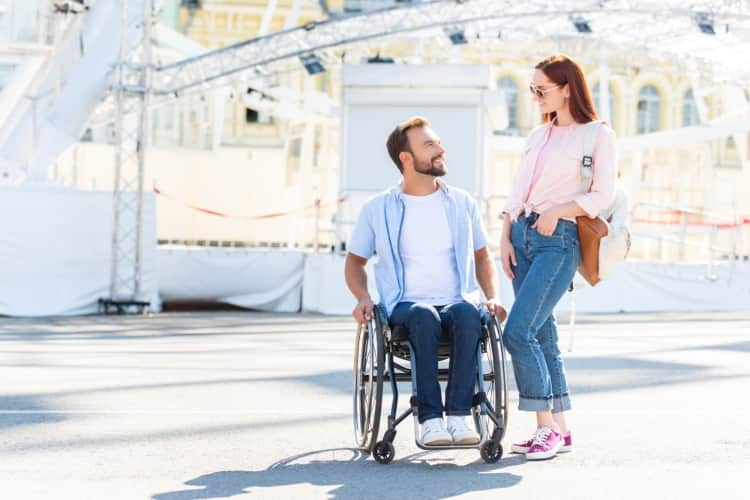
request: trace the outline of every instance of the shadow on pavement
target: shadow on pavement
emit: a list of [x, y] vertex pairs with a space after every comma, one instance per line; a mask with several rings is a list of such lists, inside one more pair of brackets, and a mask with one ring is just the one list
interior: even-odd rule
[[184, 483], [191, 489], [160, 493], [153, 496], [153, 500], [184, 500], [218, 498], [226, 498], [249, 492], [254, 488], [266, 488], [296, 485], [330, 486], [329, 497], [340, 500], [401, 497], [409, 499], [451, 497], [465, 493], [495, 490], [514, 486], [522, 480], [521, 476], [501, 471], [505, 467], [522, 463], [525, 459], [517, 457], [504, 458], [497, 464], [484, 464], [480, 459], [471, 464], [460, 466], [449, 461], [427, 459], [425, 451], [397, 459], [388, 466], [377, 464], [361, 451], [353, 448], [337, 448], [309, 452], [284, 459], [263, 470], [255, 471], [220, 471], [202, 475]]

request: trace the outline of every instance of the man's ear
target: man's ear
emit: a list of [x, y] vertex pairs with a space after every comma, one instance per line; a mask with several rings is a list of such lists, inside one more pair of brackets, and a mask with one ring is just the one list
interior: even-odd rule
[[399, 154], [399, 159], [401, 162], [402, 166], [406, 167], [407, 165], [411, 165], [412, 159], [412, 158], [411, 154], [405, 151], [401, 151]]

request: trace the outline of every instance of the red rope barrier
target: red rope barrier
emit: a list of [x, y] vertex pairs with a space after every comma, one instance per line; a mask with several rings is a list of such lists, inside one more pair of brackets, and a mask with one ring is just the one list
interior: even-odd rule
[[[738, 227], [745, 225], [750, 225], [750, 217], [744, 217], [736, 223], [718, 223], [696, 222], [686, 222], [686, 226], [691, 226], [710, 227], [714, 226], [720, 229], [728, 229]], [[681, 225], [682, 221], [668, 220], [655, 220], [639, 218], [634, 218], [632, 222], [647, 224], [670, 225]]]
[[288, 211], [257, 215], [242, 215], [226, 213], [203, 207], [191, 204], [163, 191], [157, 187], [153, 188], [154, 193], [177, 202], [190, 209], [209, 215], [225, 218], [233, 218], [249, 220], [260, 220], [269, 219], [287, 216], [297, 212], [303, 211], [314, 208], [322, 208], [331, 206], [346, 201], [347, 197], [338, 198], [335, 203], [321, 204], [320, 200], [316, 200], [313, 204]]

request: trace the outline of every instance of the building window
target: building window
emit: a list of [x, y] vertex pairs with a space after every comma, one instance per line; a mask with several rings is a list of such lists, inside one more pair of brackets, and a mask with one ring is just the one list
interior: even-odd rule
[[652, 85], [647, 85], [640, 89], [639, 96], [637, 113], [637, 133], [642, 134], [656, 131], [661, 128], [660, 118], [661, 110], [661, 98], [658, 90]]
[[498, 78], [497, 85], [498, 89], [503, 91], [507, 106], [508, 120], [508, 127], [501, 133], [509, 135], [519, 135], [519, 93], [518, 86], [513, 78], [506, 76]]
[[[613, 89], [611, 84], [608, 84], [609, 98], [608, 96], [609, 114], [609, 118], [606, 119], [613, 129], [616, 122], [615, 98]], [[600, 113], [603, 108], [601, 100], [600, 89], [600, 83], [598, 82], [592, 87], [592, 96], [594, 100], [594, 104], [598, 115], [599, 113], [601, 119], [605, 119]]]
[[683, 96], [682, 105], [682, 126], [686, 127], [700, 124], [700, 118], [696, 101], [694, 95], [693, 90], [689, 89]]

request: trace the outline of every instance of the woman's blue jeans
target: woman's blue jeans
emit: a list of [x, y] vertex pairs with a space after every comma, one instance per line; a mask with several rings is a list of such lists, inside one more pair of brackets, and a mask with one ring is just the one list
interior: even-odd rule
[[[418, 419], [420, 423], [433, 418], [442, 418], [444, 409], [447, 415], [465, 416], [470, 414], [476, 379], [477, 346], [481, 335], [481, 320], [477, 307], [469, 302], [460, 302], [444, 306], [435, 306], [427, 304], [408, 302], [401, 302], [396, 305], [390, 317], [391, 328], [401, 324], [409, 329], [409, 339], [415, 352], [416, 360], [416, 378], [418, 409]], [[451, 350], [448, 383], [443, 407], [441, 390], [438, 379], [438, 351], [440, 339], [444, 334], [450, 340]]]
[[552, 236], [544, 236], [532, 227], [539, 216], [535, 213], [527, 217], [521, 215], [511, 228], [511, 238], [518, 265], [512, 266], [515, 301], [508, 317], [503, 336], [505, 345], [511, 356], [515, 378], [519, 393], [519, 411], [566, 411], [571, 407], [565, 371], [558, 343], [558, 334], [554, 314], [554, 308], [571, 284], [580, 260], [580, 244], [576, 224], [560, 219]]

